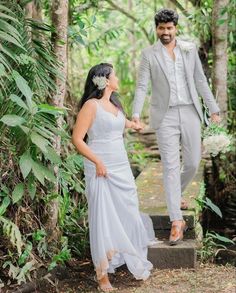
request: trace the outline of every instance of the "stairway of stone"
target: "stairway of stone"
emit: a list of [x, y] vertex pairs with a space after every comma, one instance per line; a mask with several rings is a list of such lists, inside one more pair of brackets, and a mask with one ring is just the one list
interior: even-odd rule
[[201, 246], [202, 230], [200, 225], [198, 222], [198, 214], [196, 206], [196, 198], [198, 197], [203, 175], [203, 166], [200, 167], [197, 174], [184, 193], [184, 197], [187, 201], [190, 208], [182, 213], [188, 226], [188, 230], [184, 235], [184, 240], [176, 246], [170, 246], [168, 242], [171, 226], [167, 210], [163, 185], [163, 176], [162, 167], [155, 139], [155, 134], [150, 130], [144, 130], [143, 133], [138, 134], [139, 140], [143, 142], [147, 148], [151, 149], [151, 158], [152, 158], [146, 167], [136, 179], [136, 182], [138, 190], [140, 209], [141, 211], [150, 215], [153, 222], [156, 237], [157, 237], [160, 242], [149, 248], [148, 255], [149, 260], [152, 262], [155, 268], [163, 269], [182, 268], [195, 268], [196, 264], [197, 253], [196, 250]]

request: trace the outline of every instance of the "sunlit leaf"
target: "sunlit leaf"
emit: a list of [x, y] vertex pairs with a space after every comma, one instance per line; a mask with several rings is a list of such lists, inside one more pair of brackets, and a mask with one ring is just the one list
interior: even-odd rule
[[205, 204], [214, 212], [219, 216], [222, 218], [222, 213], [218, 206], [217, 206], [207, 197], [206, 196]]
[[28, 110], [28, 107], [27, 106], [19, 96], [12, 94], [10, 95], [10, 99], [18, 105], [26, 110]]
[[32, 168], [32, 159], [29, 152], [27, 151], [21, 156], [20, 161], [19, 163], [22, 174], [25, 180], [26, 176], [27, 177], [30, 172]]
[[32, 169], [35, 176], [39, 181], [43, 186], [44, 184], [44, 170], [43, 165], [40, 164], [40, 163], [33, 161], [32, 162]]
[[25, 121], [25, 119], [23, 117], [12, 114], [12, 115], [10, 114], [8, 115], [4, 115], [0, 120], [1, 121], [5, 124], [12, 127], [18, 126], [24, 123]]
[[13, 74], [14, 72], [13, 76], [17, 85], [17, 86], [21, 92], [26, 98], [27, 104], [30, 110], [31, 110], [33, 105], [32, 104], [32, 98], [33, 94], [28, 84], [28, 83], [18, 72], [14, 71]]
[[46, 148], [49, 143], [49, 141], [42, 136], [37, 133], [33, 131], [32, 132], [30, 136], [32, 142], [40, 148], [43, 152], [47, 153], [47, 148]]
[[5, 197], [4, 198], [0, 206], [0, 216], [5, 215], [3, 214], [7, 211], [6, 210], [10, 203], [11, 202], [9, 197], [7, 196]]
[[20, 199], [21, 200], [24, 194], [24, 184], [22, 183], [20, 183], [16, 185], [13, 191], [12, 196], [13, 204], [17, 203]]

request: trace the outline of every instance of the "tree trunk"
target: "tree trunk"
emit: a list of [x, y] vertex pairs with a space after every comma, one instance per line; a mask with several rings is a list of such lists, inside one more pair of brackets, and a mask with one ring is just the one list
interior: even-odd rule
[[[133, 80], [134, 81], [136, 81], [137, 75], [137, 67], [136, 60], [137, 62], [136, 45], [135, 29], [135, 25], [133, 21], [132, 21], [130, 25], [131, 29], [130, 35], [131, 47], [132, 47], [131, 52], [131, 69]], [[128, 2], [128, 7], [129, 11], [133, 11], [133, 2], [134, 1], [130, 0]]]
[[33, 9], [32, 13], [33, 19], [38, 21], [42, 22], [42, 9], [41, 5], [43, 5], [39, 2], [35, 2], [34, 0], [33, 5]]
[[25, 18], [32, 18], [33, 12], [33, 2], [29, 2], [31, 3], [27, 3], [25, 7]]
[[35, 20], [42, 21], [42, 9], [40, 3], [36, 2], [34, 1], [36, 0], [31, 1], [31, 2], [26, 4], [25, 9], [25, 17], [31, 19], [31, 18]]
[[213, 86], [213, 91], [216, 97], [220, 107], [223, 119], [226, 120], [227, 118], [227, 35], [228, 31], [227, 12], [222, 15], [222, 11], [228, 4], [230, 0], [215, 0], [213, 5], [212, 24], [213, 53], [213, 70], [212, 74]]
[[[52, 36], [52, 41], [55, 55], [59, 64], [59, 69], [61, 76], [56, 78], [55, 82], [57, 86], [57, 91], [54, 95], [52, 102], [53, 105], [57, 107], [63, 107], [66, 91], [67, 69], [67, 38], [68, 16], [68, 0], [52, 0], [52, 24], [54, 27], [55, 31]], [[47, 216], [48, 220], [46, 225], [49, 237], [48, 241], [53, 240], [57, 240], [59, 236], [58, 222], [58, 218], [59, 204], [57, 199], [53, 199], [49, 204], [47, 208]], [[54, 148], [59, 155], [61, 152], [61, 140], [60, 136], [55, 137]], [[62, 128], [63, 121], [63, 117], [59, 117], [57, 121], [58, 130]], [[54, 188], [54, 193], [58, 194], [59, 190], [59, 185], [57, 181]], [[54, 171], [57, 178], [58, 176], [58, 167], [55, 167]]]

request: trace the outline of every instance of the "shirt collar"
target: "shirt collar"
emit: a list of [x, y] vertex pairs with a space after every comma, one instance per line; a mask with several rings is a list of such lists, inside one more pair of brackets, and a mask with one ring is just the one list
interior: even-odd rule
[[[158, 42], [160, 43], [162, 49], [163, 49], [167, 50], [165, 46], [164, 46], [160, 40], [159, 38]], [[176, 37], [175, 41], [176, 39], [176, 44], [174, 49], [178, 47], [179, 48], [178, 40]]]

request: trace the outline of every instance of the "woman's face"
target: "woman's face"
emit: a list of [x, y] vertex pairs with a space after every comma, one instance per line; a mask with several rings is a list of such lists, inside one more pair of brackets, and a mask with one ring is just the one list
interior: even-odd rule
[[118, 83], [119, 81], [117, 76], [116, 75], [114, 70], [112, 68], [112, 71], [109, 77], [108, 81], [108, 85], [107, 85], [110, 89], [114, 91], [118, 90]]

